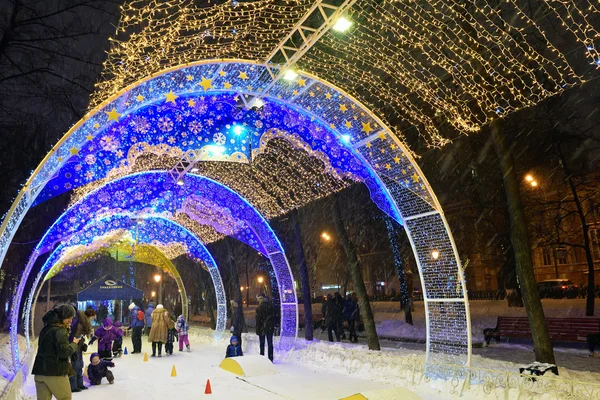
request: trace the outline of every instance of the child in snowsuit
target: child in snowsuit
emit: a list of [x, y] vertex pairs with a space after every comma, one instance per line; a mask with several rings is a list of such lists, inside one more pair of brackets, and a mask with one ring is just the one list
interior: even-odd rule
[[234, 357], [243, 356], [243, 353], [240, 345], [236, 336], [232, 336], [230, 339], [230, 346], [229, 344], [226, 350], [226, 358]]
[[88, 377], [91, 385], [100, 385], [102, 378], [106, 377], [110, 385], [114, 383], [114, 376], [112, 372], [107, 368], [111, 367], [115, 367], [115, 363], [105, 360], [101, 360], [98, 353], [93, 353], [90, 358], [90, 363], [88, 366]]
[[175, 325], [174, 321], [169, 318], [168, 325], [167, 324], [168, 329], [167, 334], [167, 341], [165, 345], [165, 350], [167, 355], [171, 355], [173, 354], [174, 344], [173, 346], [174, 341], [178, 338], [178, 334], [176, 328], [175, 330]]
[[112, 360], [112, 345], [115, 340], [122, 336], [122, 332], [113, 326], [112, 319], [107, 317], [103, 322], [103, 326], [99, 328], [95, 331], [95, 335], [90, 342], [90, 346], [98, 338], [98, 351], [100, 358], [109, 360]]
[[112, 348], [112, 352], [114, 357], [120, 357], [122, 354], [123, 332], [122, 327], [121, 329], [122, 323], [118, 321], [114, 323], [114, 327], [117, 331], [119, 335], [113, 342]]
[[189, 326], [186, 322], [183, 315], [179, 315], [176, 325], [176, 328], [179, 339], [179, 351], [183, 351], [183, 345], [185, 344], [188, 351], [190, 351], [190, 346], [188, 338]]

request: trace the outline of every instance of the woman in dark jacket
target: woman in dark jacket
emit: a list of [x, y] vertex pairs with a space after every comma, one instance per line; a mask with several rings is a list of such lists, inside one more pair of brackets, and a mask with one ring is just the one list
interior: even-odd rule
[[74, 373], [70, 363], [70, 356], [77, 351], [79, 338], [75, 337], [70, 344], [68, 337], [72, 320], [75, 315], [75, 309], [69, 305], [61, 305], [46, 313], [43, 318], [44, 326], [40, 333], [37, 353], [34, 363], [32, 373], [35, 377], [37, 400], [51, 400], [53, 395], [59, 400], [71, 400], [71, 389], [68, 377]]

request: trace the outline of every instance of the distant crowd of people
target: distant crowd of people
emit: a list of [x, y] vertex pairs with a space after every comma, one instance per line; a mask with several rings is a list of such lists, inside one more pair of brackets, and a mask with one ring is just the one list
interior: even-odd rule
[[353, 295], [348, 294], [345, 300], [338, 291], [334, 295], [328, 294], [323, 304], [321, 310], [326, 328], [328, 333], [328, 341], [333, 342], [334, 333], [337, 343], [346, 338], [344, 326], [344, 321], [348, 321], [349, 341], [354, 343], [358, 342], [356, 330], [356, 323], [359, 317], [359, 308], [357, 300]]

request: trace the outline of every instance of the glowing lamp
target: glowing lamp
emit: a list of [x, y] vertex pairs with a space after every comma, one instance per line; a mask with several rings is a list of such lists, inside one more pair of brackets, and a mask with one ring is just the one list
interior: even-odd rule
[[184, 184], [183, 180], [179, 179], [177, 182], [177, 185], [181, 186], [185, 185]]
[[350, 28], [352, 26], [353, 22], [344, 17], [339, 17], [341, 18], [338, 18], [332, 29], [338, 32], [344, 32]]
[[257, 278], [258, 283], [262, 284], [264, 282], [264, 278], [261, 276]]
[[534, 179], [532, 175], [529, 174], [525, 176], [525, 180], [529, 182], [535, 181], [534, 180]]
[[298, 77], [298, 73], [291, 69], [288, 69], [285, 73], [283, 77], [284, 79], [288, 81], [292, 81]]
[[241, 125], [238, 125], [234, 126], [233, 130], [236, 135], [240, 135], [244, 130], [244, 129]]
[[159, 274], [155, 274], [154, 277], [155, 282], [159, 283], [161, 279], [161, 276]]
[[344, 143], [349, 143], [351, 139], [351, 136], [349, 135], [342, 135], [341, 138]]
[[437, 250], [433, 250], [431, 254], [433, 259], [437, 260], [438, 259], [440, 254], [439, 253]]
[[530, 183], [532, 187], [537, 187], [538, 185], [537, 181], [533, 180], [535, 181], [531, 181], [531, 183]]
[[154, 298], [156, 296], [156, 292], [154, 291], [152, 291], [151, 294], [151, 298]]

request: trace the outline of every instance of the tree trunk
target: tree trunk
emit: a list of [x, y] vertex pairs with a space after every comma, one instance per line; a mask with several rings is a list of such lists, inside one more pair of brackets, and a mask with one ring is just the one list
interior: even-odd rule
[[405, 322], [413, 326], [412, 313], [410, 303], [410, 298], [406, 281], [406, 277], [404, 263], [397, 240], [397, 232], [393, 221], [391, 217], [387, 216], [385, 218], [385, 222], [394, 259], [394, 263], [399, 279], [399, 285], [400, 305], [405, 315]]
[[376, 331], [373, 313], [370, 304], [363, 279], [361, 275], [359, 262], [355, 248], [349, 238], [343, 222], [338, 198], [338, 194], [334, 194], [334, 198], [332, 204], [332, 216], [338, 237], [344, 249], [348, 261], [348, 265], [353, 283], [354, 289], [357, 295], [359, 302], [361, 316], [364, 322], [368, 343], [369, 350], [380, 350], [379, 339]]
[[242, 296], [236, 263], [233, 251], [230, 242], [231, 238], [225, 238], [224, 240], [227, 252], [226, 257], [227, 263], [230, 271], [232, 290], [233, 288], [233, 299], [237, 305], [232, 312], [231, 321], [234, 328], [233, 333], [237, 337], [241, 346], [242, 343], [242, 334], [245, 330], [245, 320], [243, 311]]
[[595, 300], [595, 277], [594, 264], [589, 236], [589, 228], [577, 189], [573, 181], [571, 172], [565, 162], [563, 154], [559, 144], [557, 145], [558, 153], [561, 166], [566, 175], [569, 186], [573, 196], [574, 202], [576, 206], [582, 229], [586, 259], [588, 267], [588, 281], [586, 305], [586, 316], [594, 316]]
[[507, 146], [505, 135], [502, 129], [501, 120], [497, 120], [491, 123], [491, 133], [500, 163], [510, 218], [510, 230], [511, 240], [515, 255], [517, 276], [522, 292], [524, 302], [530, 324], [536, 361], [546, 363], [556, 364], [552, 344], [546, 323], [532, 264], [531, 252], [523, 206], [520, 195], [519, 180], [516, 174], [511, 150]]
[[309, 341], [313, 340], [312, 308], [310, 280], [302, 240], [300, 228], [298, 220], [298, 212], [295, 208], [291, 213], [291, 218], [294, 230], [297, 260], [299, 266], [301, 279], [303, 303], [304, 307], [305, 339]]

